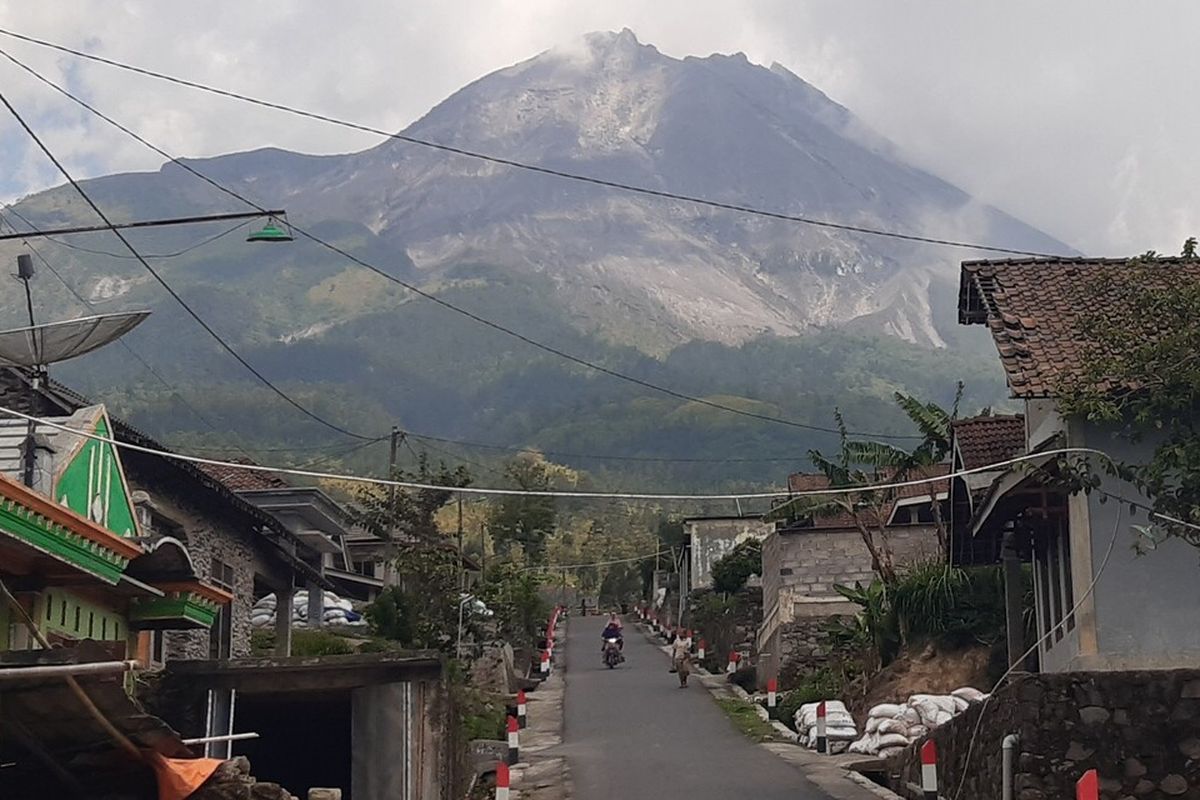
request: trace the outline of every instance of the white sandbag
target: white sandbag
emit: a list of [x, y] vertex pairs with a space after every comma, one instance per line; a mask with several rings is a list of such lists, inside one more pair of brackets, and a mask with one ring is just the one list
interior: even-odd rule
[[910, 706], [913, 700], [918, 700], [923, 703], [932, 704], [942, 711], [954, 713], [956, 706], [954, 697], [950, 695], [914, 695], [910, 700]]
[[904, 752], [907, 747], [899, 746], [879, 749], [878, 754], [879, 758], [887, 759]]
[[929, 727], [935, 727], [943, 725], [952, 720], [955, 715], [949, 712], [941, 711], [935, 716], [934, 724]]
[[956, 696], [950, 696], [955, 705], [954, 714], [959, 714], [966, 710], [970, 704], [968, 700], [964, 698]]
[[830, 755], [840, 755], [847, 752], [851, 743], [849, 740], [834, 740], [829, 743], [828, 747]]
[[986, 696], [984, 693], [971, 687], [962, 687], [951, 692], [951, 696], [962, 698], [970, 703], [981, 702]]
[[878, 745], [881, 750], [891, 747], [907, 747], [911, 742], [905, 735], [892, 733], [878, 736]]
[[923, 725], [914, 725], [909, 728], [909, 737], [912, 742], [923, 738], [928, 735], [929, 729]]
[[277, 601], [275, 593], [269, 593], [257, 601], [254, 607], [263, 609], [274, 610], [277, 605]]
[[918, 715], [920, 723], [928, 725], [934, 724], [938, 713], [942, 710], [935, 704], [927, 701], [914, 701], [910, 700], [910, 709]]
[[915, 725], [922, 724], [922, 717], [916, 709], [905, 706], [894, 718], [910, 725]]
[[871, 708], [868, 713], [868, 717], [893, 718], [903, 710], [904, 706], [899, 704], [886, 703], [882, 703]]
[[910, 737], [910, 725], [903, 721], [896, 719], [882, 720], [877, 730], [880, 735], [893, 734], [900, 734], [906, 737]]
[[880, 724], [883, 720], [881, 718], [872, 716], [867, 721], [865, 728], [865, 733], [872, 734], [877, 732]]

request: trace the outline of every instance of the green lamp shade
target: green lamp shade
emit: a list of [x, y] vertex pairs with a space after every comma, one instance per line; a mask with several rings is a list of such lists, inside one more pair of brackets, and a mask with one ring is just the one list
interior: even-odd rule
[[251, 232], [247, 238], [247, 242], [286, 242], [295, 240], [290, 232], [278, 225], [272, 220], [267, 223], [263, 228]]

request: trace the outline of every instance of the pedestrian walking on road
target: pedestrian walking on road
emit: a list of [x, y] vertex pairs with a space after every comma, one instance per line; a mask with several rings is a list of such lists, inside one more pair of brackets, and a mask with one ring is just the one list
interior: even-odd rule
[[672, 647], [672, 661], [674, 670], [678, 676], [680, 688], [686, 688], [691, 665], [691, 638], [681, 634], [676, 637]]

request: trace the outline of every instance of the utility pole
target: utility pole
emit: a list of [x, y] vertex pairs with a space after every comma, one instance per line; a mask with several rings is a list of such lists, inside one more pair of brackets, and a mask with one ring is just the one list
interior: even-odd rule
[[466, 576], [464, 560], [465, 555], [464, 546], [463, 507], [463, 501], [461, 493], [459, 493], [457, 499], [458, 524], [457, 529], [460, 591], [466, 592]]
[[486, 528], [485, 523], [480, 522], [479, 530], [480, 534], [480, 555], [481, 577], [481, 582], [486, 580]]
[[[395, 476], [397, 465], [398, 449], [401, 433], [397, 426], [393, 426], [390, 435], [390, 446], [388, 476], [389, 481], [395, 480]], [[394, 484], [389, 487], [388, 502], [389, 514], [388, 529], [389, 537], [394, 543], [395, 537], [395, 522], [397, 514], [397, 488]]]

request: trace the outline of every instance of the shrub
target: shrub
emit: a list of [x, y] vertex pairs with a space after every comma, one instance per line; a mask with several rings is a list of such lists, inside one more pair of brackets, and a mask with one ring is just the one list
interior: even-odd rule
[[350, 642], [344, 638], [324, 630], [315, 630], [295, 629], [292, 635], [292, 656], [313, 656], [346, 655], [355, 652]]
[[714, 563], [711, 570], [714, 590], [721, 593], [733, 594], [741, 590], [745, 585], [751, 575], [762, 574], [762, 543], [756, 539], [749, 539], [737, 545], [734, 549]]

